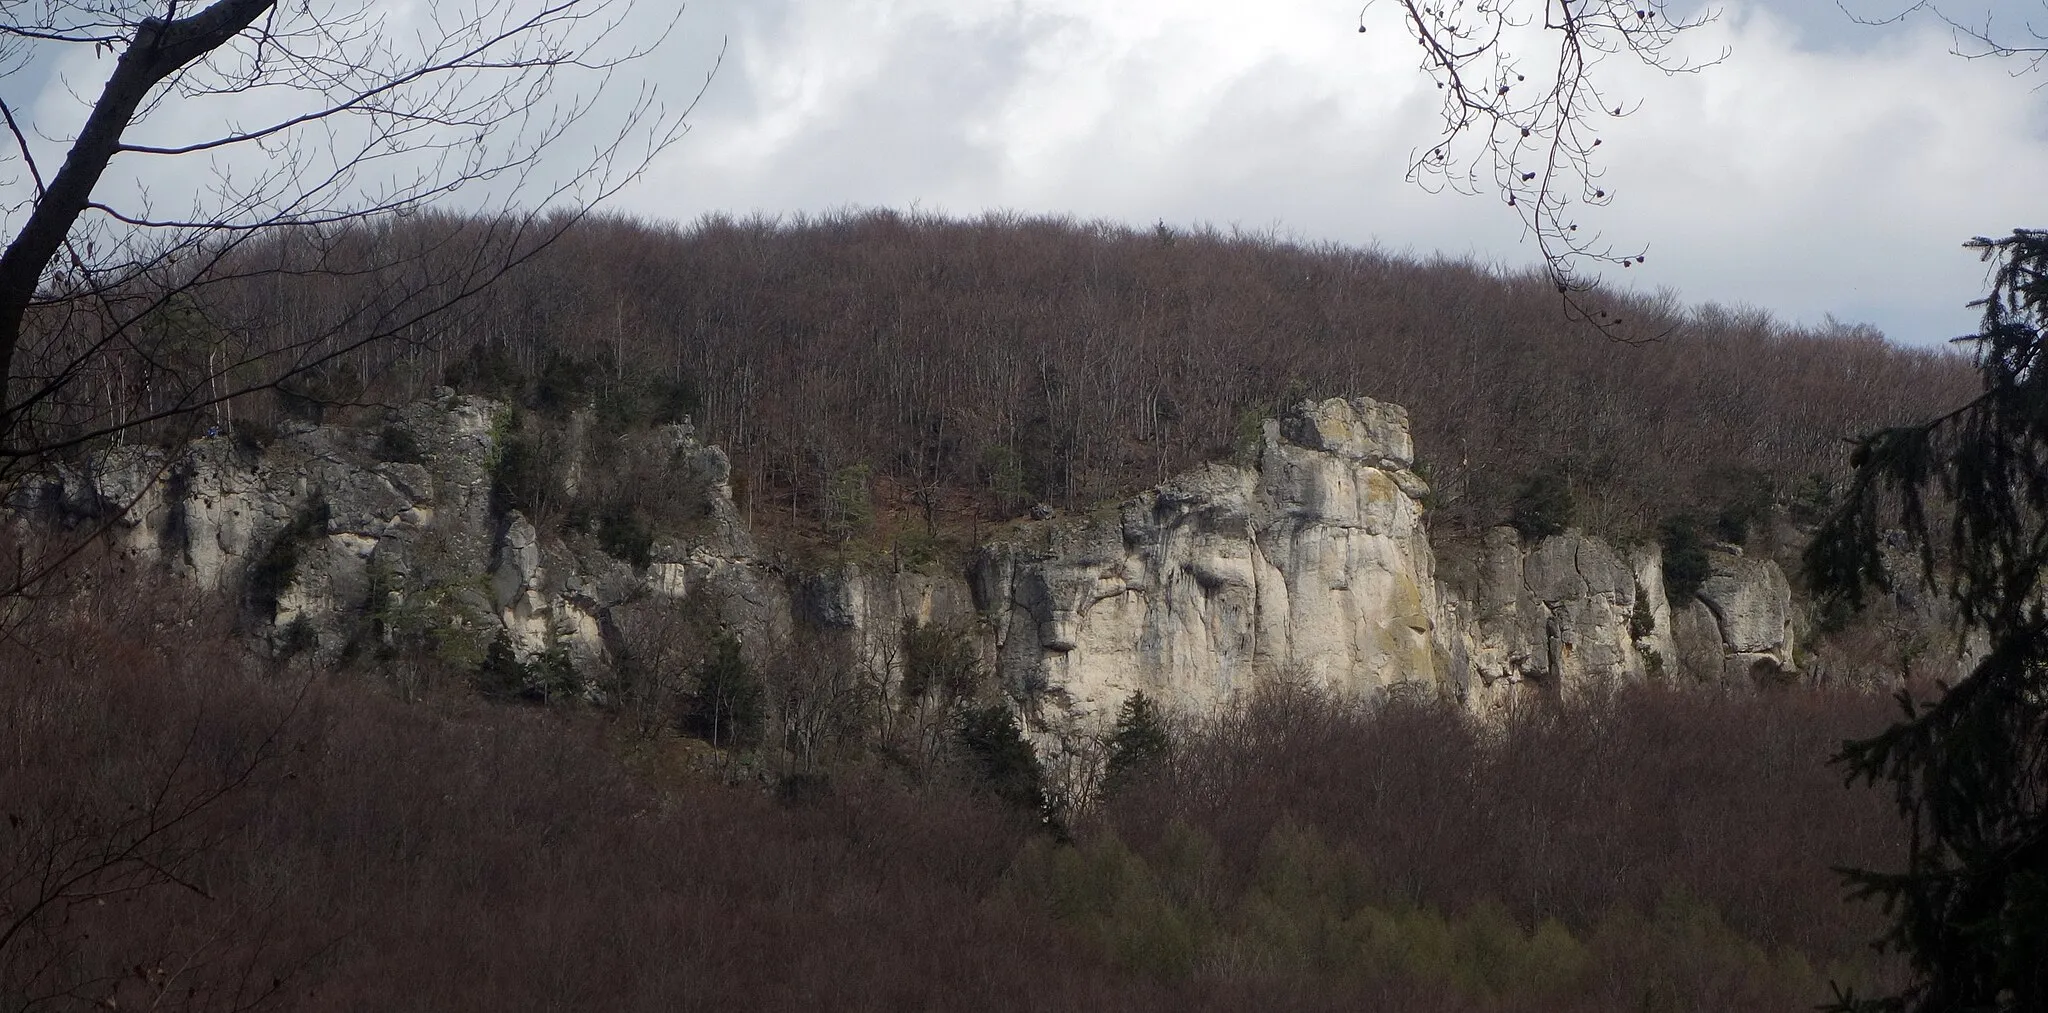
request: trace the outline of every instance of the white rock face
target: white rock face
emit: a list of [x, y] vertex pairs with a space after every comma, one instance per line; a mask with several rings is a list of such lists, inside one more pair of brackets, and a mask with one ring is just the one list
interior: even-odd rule
[[[315, 650], [330, 656], [369, 632], [371, 614], [401, 615], [412, 597], [429, 599], [442, 614], [429, 619], [488, 638], [495, 632], [478, 623], [505, 629], [524, 655], [538, 653], [566, 634], [585, 657], [602, 658], [595, 619], [548, 585], [541, 538], [522, 517], [510, 516], [501, 535], [489, 501], [497, 404], [444, 391], [432, 400], [406, 406], [387, 419], [386, 428], [403, 432], [417, 460], [381, 461], [380, 432], [285, 422], [274, 440], [260, 447], [225, 436], [208, 437], [174, 451], [124, 446], [63, 470], [39, 487], [14, 491], [9, 504], [67, 525], [111, 520], [110, 536], [130, 554], [187, 577], [203, 592], [222, 593], [282, 636], [289, 626], [296, 646], [307, 633]], [[274, 602], [253, 593], [266, 587]]]
[[524, 516], [515, 511], [508, 516], [490, 577], [494, 599], [503, 625], [520, 657], [529, 658], [545, 651], [551, 643], [553, 630], [546, 595], [546, 573], [543, 565], [538, 532]]
[[1772, 562], [1719, 554], [1708, 586], [1677, 612], [1667, 600], [1660, 555], [1654, 544], [1623, 550], [1573, 531], [1526, 546], [1510, 527], [1488, 531], [1463, 578], [1440, 579], [1424, 521], [1425, 485], [1414, 473], [1405, 411], [1360, 397], [1301, 403], [1268, 424], [1256, 467], [1205, 464], [1096, 517], [1029, 525], [1019, 537], [985, 552], [972, 575], [978, 606], [996, 622], [998, 668], [1007, 685], [1053, 744], [1068, 736], [1098, 734], [1130, 693], [1141, 690], [1171, 707], [1199, 714], [1268, 678], [1305, 678], [1346, 693], [1375, 694], [1403, 684], [1458, 699], [1481, 713], [1508, 706], [1522, 695], [1570, 696], [1600, 687], [1707, 671], [1713, 681], [1778, 679], [1793, 670], [1793, 615], [1785, 577]]
[[1047, 725], [1092, 726], [1111, 718], [1124, 698], [1138, 689], [1181, 709], [1205, 711], [1265, 678], [1307, 678], [1344, 692], [1375, 693], [1404, 680], [1433, 683], [1444, 673], [1434, 637], [1440, 618], [1420, 501], [1427, 487], [1413, 473], [1404, 411], [1363, 398], [1300, 404], [1283, 419], [1268, 423], [1257, 467], [1205, 465], [1084, 522], [1047, 522], [1024, 539], [986, 553], [975, 579], [984, 610], [998, 617], [1000, 669], [1005, 679]]
[[1500, 526], [1484, 535], [1474, 588], [1442, 587], [1449, 613], [1458, 619], [1444, 635], [1455, 642], [1451, 653], [1466, 662], [1458, 686], [1469, 703], [1482, 711], [1501, 708], [1526, 689], [1567, 696], [1597, 687], [1642, 680], [1677, 663], [1677, 653], [1658, 555], [1652, 548], [1624, 555], [1602, 541], [1569, 531], [1524, 548], [1515, 529]]
[[585, 674], [599, 673], [645, 622], [615, 623], [620, 609], [710, 619], [765, 657], [801, 623], [843, 638], [863, 665], [892, 666], [904, 624], [942, 623], [978, 635], [997, 677], [1047, 743], [1099, 733], [1135, 690], [1188, 713], [1210, 710], [1267, 679], [1306, 679], [1345, 693], [1373, 695], [1401, 685], [1458, 699], [1484, 713], [1529, 694], [1562, 695], [1643, 679], [1748, 685], [1787, 678], [1795, 663], [1790, 587], [1775, 563], [1721, 550], [1710, 554], [1711, 575], [1695, 599], [1669, 606], [1655, 546], [1620, 549], [1573, 531], [1526, 546], [1511, 528], [1493, 529], [1445, 575], [1430, 544], [1405, 410], [1363, 398], [1302, 402], [1267, 423], [1255, 464], [1204, 464], [1093, 516], [1025, 522], [1006, 540], [980, 548], [963, 574], [852, 567], [814, 574], [762, 560], [731, 499], [728, 459], [684, 424], [643, 435], [642, 452], [662, 454], [703, 490], [706, 524], [688, 538], [660, 538], [642, 569], [603, 554], [589, 538], [544, 532], [518, 513], [495, 517], [489, 501], [498, 405], [445, 391], [390, 418], [419, 448], [418, 462], [379, 461], [377, 434], [301, 424], [258, 452], [225, 438], [200, 441], [178, 453], [123, 447], [8, 497], [11, 509], [55, 518], [114, 517], [117, 541], [211, 591], [243, 592], [289, 541], [290, 579], [275, 590], [273, 630], [311, 631], [317, 650], [336, 652], [383, 624], [432, 622], [436, 637], [488, 641], [502, 630], [525, 659], [562, 647]]
[[1762, 685], [1779, 680], [1795, 670], [1794, 618], [1789, 583], [1775, 562], [1746, 557], [1735, 551], [1709, 552], [1710, 574], [1699, 589], [1698, 597], [1715, 618], [1724, 652], [1724, 680], [1731, 683], [1755, 682]]

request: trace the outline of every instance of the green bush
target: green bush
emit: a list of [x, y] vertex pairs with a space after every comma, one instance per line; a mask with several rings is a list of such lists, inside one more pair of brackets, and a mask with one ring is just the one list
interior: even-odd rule
[[978, 471], [981, 479], [996, 498], [998, 510], [1006, 515], [1017, 513], [1029, 505], [1029, 495], [1022, 456], [1011, 447], [994, 443], [982, 450]]
[[1571, 525], [1576, 508], [1570, 484], [1564, 476], [1554, 471], [1543, 471], [1526, 480], [1512, 502], [1509, 523], [1526, 540], [1535, 541], [1561, 534]]
[[1061, 502], [1070, 490], [1078, 439], [1071, 421], [1036, 414], [1018, 426], [1014, 443], [1023, 480], [1025, 498], [1030, 501]]
[[1629, 625], [1630, 636], [1635, 639], [1641, 639], [1649, 636], [1655, 631], [1655, 621], [1654, 610], [1647, 591], [1638, 583], [1635, 587], [1634, 605], [1630, 616]]
[[1565, 926], [1554, 918], [1544, 918], [1526, 941], [1519, 967], [1519, 983], [1522, 991], [1545, 997], [1565, 995], [1577, 986], [1592, 962], [1591, 955], [1583, 943], [1576, 939]]
[[443, 379], [447, 385], [465, 393], [477, 394], [503, 401], [522, 401], [526, 386], [526, 375], [513, 357], [502, 345], [479, 342], [472, 345], [462, 357], [448, 367]]
[[1723, 477], [1722, 503], [1715, 517], [1713, 528], [1716, 539], [1733, 544], [1744, 544], [1748, 541], [1753, 525], [1769, 518], [1774, 502], [1774, 488], [1768, 476], [1752, 469], [1739, 469]]
[[231, 435], [233, 444], [239, 454], [249, 458], [260, 458], [267, 447], [274, 443], [277, 437], [274, 426], [259, 419], [243, 418], [233, 421]]
[[379, 460], [387, 462], [417, 464], [422, 462], [424, 455], [416, 436], [405, 427], [393, 424], [384, 426], [380, 433], [377, 454]]
[[977, 647], [967, 630], [943, 624], [918, 625], [914, 619], [905, 618], [902, 628], [903, 675], [900, 690], [906, 704], [916, 702], [935, 694], [941, 704], [948, 707], [974, 698], [980, 690], [985, 675]]
[[869, 485], [873, 471], [865, 462], [843, 467], [833, 474], [828, 486], [825, 504], [827, 529], [836, 537], [845, 540], [865, 534], [874, 526], [875, 510]]
[[1024, 846], [1006, 876], [1003, 889], [1008, 898], [1040, 906], [1058, 921], [1072, 926], [1123, 969], [1154, 977], [1177, 979], [1192, 973], [1210, 935], [1210, 920], [1200, 908], [1176, 901], [1145, 861], [1113, 833], [1103, 833], [1075, 846], [1041, 838]]
[[496, 446], [491, 462], [491, 503], [493, 511], [501, 515], [516, 509], [532, 515], [558, 500], [558, 479], [555, 473], [555, 462], [549, 461], [536, 435], [527, 431], [522, 414], [515, 410], [508, 413], [498, 426]]
[[1818, 524], [1832, 513], [1839, 496], [1836, 481], [1828, 475], [1811, 472], [1795, 485], [1789, 497], [1788, 514], [1794, 522], [1807, 525]]
[[580, 697], [583, 681], [576, 669], [565, 642], [558, 639], [530, 665], [532, 680], [529, 696], [541, 703], [553, 703], [572, 702]]
[[1233, 460], [1241, 466], [1250, 467], [1256, 464], [1264, 445], [1264, 421], [1276, 412], [1271, 405], [1262, 403], [1249, 406], [1239, 411], [1233, 421], [1231, 451]]
[[637, 427], [677, 423], [693, 417], [700, 407], [700, 398], [695, 384], [687, 379], [671, 379], [659, 377], [628, 376], [605, 386], [596, 399], [597, 423], [604, 432], [623, 433]]
[[596, 536], [601, 548], [608, 554], [643, 569], [651, 564], [654, 535], [644, 511], [638, 509], [625, 499], [619, 498], [608, 503], [597, 520]]
[[507, 631], [500, 629], [475, 670], [474, 681], [480, 693], [488, 697], [498, 699], [525, 698], [533, 681], [532, 674], [527, 665], [519, 659]]
[[1451, 918], [1432, 908], [1362, 908], [1346, 922], [1346, 931], [1360, 939], [1361, 968], [1368, 977], [1434, 984], [1482, 1002], [1530, 1002], [1572, 994], [1593, 964], [1593, 955], [1560, 921], [1545, 919], [1529, 932], [1496, 901], [1483, 901]]
[[584, 685], [565, 644], [558, 641], [529, 663], [518, 658], [508, 631], [500, 629], [475, 671], [473, 678], [480, 693], [489, 698], [543, 704], [574, 701], [579, 695]]
[[535, 378], [529, 404], [537, 412], [550, 417], [559, 418], [590, 406], [591, 392], [600, 371], [596, 364], [570, 355], [555, 353], [548, 358]]

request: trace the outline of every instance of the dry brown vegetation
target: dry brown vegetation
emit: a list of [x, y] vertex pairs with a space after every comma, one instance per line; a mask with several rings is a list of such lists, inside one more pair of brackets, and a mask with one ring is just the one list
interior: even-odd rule
[[1182, 730], [1171, 758], [1102, 806], [1071, 815], [1071, 844], [961, 778], [844, 759], [799, 794], [676, 761], [678, 741], [601, 712], [484, 704], [460, 692], [408, 703], [351, 678], [255, 659], [195, 611], [137, 608], [170, 592], [130, 588], [60, 620], [23, 624], [0, 659], [0, 1008], [338, 1009], [1356, 1009], [1785, 1009], [1821, 1000], [1828, 979], [1865, 981], [1889, 972], [1863, 948], [1873, 912], [1844, 903], [1831, 864], [1885, 864], [1900, 836], [1884, 798], [1843, 788], [1820, 762], [1842, 737], [1869, 731], [1886, 717], [1877, 700], [1796, 692], [1753, 698], [1636, 691], [1487, 730], [1429, 704], [1352, 705], [1285, 688]]
[[[1446, 522], [1498, 524], [1519, 482], [1538, 471], [1562, 472], [1581, 493], [1582, 522], [1639, 534], [1673, 511], [1714, 511], [1761, 482], [1778, 501], [1820, 497], [1841, 472], [1845, 438], [1951, 406], [1974, 389], [1966, 362], [1945, 350], [1900, 348], [1861, 328], [1790, 329], [1758, 311], [1681, 307], [1674, 298], [1628, 304], [1632, 332], [1664, 336], [1642, 347], [1615, 343], [1570, 320], [1541, 277], [1256, 235], [1181, 232], [1006, 215], [964, 221], [874, 211], [781, 221], [712, 218], [686, 228], [621, 219], [587, 221], [474, 305], [450, 341], [357, 354], [324, 380], [330, 388], [407, 398], [451, 377], [479, 390], [648, 411], [684, 405], [739, 464], [744, 491], [825, 524], [837, 481], [863, 467], [907, 503], [970, 490], [978, 499], [954, 506], [998, 518], [1038, 500], [1080, 508], [1243, 446], [1261, 414], [1297, 397], [1363, 394], [1407, 405]], [[327, 279], [321, 292], [345, 293], [349, 279]], [[240, 318], [259, 328], [265, 315], [250, 308]]]
[[[488, 704], [467, 691], [489, 665], [410, 656], [402, 691], [253, 654], [233, 640], [231, 606], [91, 572], [84, 562], [70, 603], [10, 601], [0, 664], [0, 1009], [148, 1006], [189, 1009], [920, 1008], [1709, 1010], [1811, 1006], [1833, 981], [1866, 984], [1897, 972], [1868, 951], [1876, 913], [1845, 902], [1832, 865], [1892, 866], [1903, 836], [1886, 798], [1842, 788], [1824, 758], [1890, 717], [1876, 698], [1802, 691], [1743, 698], [1637, 689], [1484, 728], [1427, 702], [1350, 703], [1283, 686], [1181, 729], [1169, 760], [1097, 803], [1053, 784], [1058, 826], [978, 783], [957, 727], [980, 696], [896, 692], [823, 644], [792, 643], [713, 719], [733, 753], [681, 738], [711, 671], [698, 638], [622, 669], [605, 710]], [[547, 473], [574, 416], [587, 446], [625, 448], [683, 414], [733, 453], [742, 501], [766, 526], [828, 544], [872, 540], [911, 556], [1041, 500], [1079, 509], [1246, 446], [1261, 415], [1297, 397], [1363, 393], [1409, 406], [1442, 531], [1500, 523], [1531, 476], [1561, 476], [1584, 525], [1639, 536], [1673, 515], [1761, 509], [1799, 522], [1827, 504], [1845, 436], [1949, 406], [1973, 388], [1965, 362], [1852, 330], [1789, 331], [1760, 314], [1634, 305], [1665, 339], [1636, 348], [1575, 329], [1539, 278], [1266, 238], [996, 217], [962, 222], [874, 212], [786, 222], [711, 220], [689, 228], [590, 220], [414, 343], [371, 343], [222, 418], [251, 440], [282, 413], [346, 415], [450, 382], [520, 403], [495, 475], [500, 498], [630, 559], [703, 518], [673, 515], [681, 494], [629, 468], [572, 502]], [[210, 321], [252, 347], [328, 340], [293, 333], [295, 313], [327, 319], [433, 283], [426, 278], [261, 276], [217, 286]], [[423, 265], [489, 241], [480, 223], [427, 216], [376, 240], [414, 243]], [[1923, 651], [1871, 624], [1838, 667], [1912, 675]], [[183, 319], [160, 322], [165, 351], [202, 347]], [[104, 390], [117, 400], [135, 382], [116, 361]], [[82, 420], [126, 409], [79, 405]]]
[[[1951, 407], [1975, 389], [1966, 361], [1943, 349], [1901, 348], [1860, 327], [1790, 328], [1755, 310], [1681, 306], [1675, 297], [1619, 301], [1630, 333], [1659, 337], [1642, 346], [1617, 343], [1572, 320], [1541, 276], [1254, 234], [1179, 231], [1006, 215], [961, 220], [878, 211], [778, 220], [711, 218], [686, 227], [611, 217], [580, 221], [545, 249], [497, 224], [436, 215], [328, 236], [282, 236], [243, 248], [225, 278], [138, 326], [143, 359], [111, 361], [94, 389], [108, 404], [73, 406], [81, 426], [166, 408], [149, 364], [175, 371], [199, 352], [252, 357], [236, 382], [259, 382], [258, 353], [290, 348], [282, 393], [211, 410], [218, 421], [260, 428], [283, 412], [320, 414], [423, 396], [442, 382], [512, 398], [543, 414], [589, 408], [613, 424], [693, 415], [704, 435], [733, 454], [741, 496], [761, 517], [841, 541], [860, 534], [848, 491], [923, 521], [980, 522], [1010, 517], [1037, 501], [1081, 509], [1246, 447], [1261, 415], [1300, 397], [1363, 394], [1408, 406], [1443, 528], [1501, 523], [1516, 489], [1533, 474], [1561, 475], [1578, 495], [1581, 525], [1639, 536], [1675, 512], [1714, 513], [1741, 500], [1817, 508], [1843, 473], [1845, 438]], [[501, 283], [463, 300], [444, 290], [472, 259], [533, 256]], [[408, 324], [408, 308], [423, 300], [456, 307]], [[356, 321], [332, 335], [311, 322]], [[364, 273], [350, 266], [397, 248]]]

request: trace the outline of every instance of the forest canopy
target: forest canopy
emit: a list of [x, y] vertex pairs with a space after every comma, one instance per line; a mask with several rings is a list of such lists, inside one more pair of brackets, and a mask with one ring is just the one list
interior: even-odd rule
[[[1792, 327], [1757, 309], [1683, 305], [1672, 295], [1617, 302], [1661, 338], [1640, 346], [1612, 343], [1562, 314], [1542, 274], [1240, 232], [1190, 231], [1008, 215], [958, 219], [875, 210], [785, 219], [711, 217], [686, 227], [613, 216], [584, 221], [467, 307], [449, 342], [383, 345], [348, 356], [301, 386], [329, 401], [387, 402], [424, 396], [440, 383], [524, 402], [534, 410], [696, 421], [700, 435], [731, 453], [742, 503], [834, 527], [849, 475], [880, 490], [882, 503], [937, 502], [979, 520], [1004, 520], [1037, 503], [1078, 510], [1133, 492], [1199, 461], [1225, 458], [1255, 445], [1260, 418], [1299, 398], [1365, 395], [1407, 406], [1440, 530], [1503, 524], [1533, 476], [1555, 475], [1573, 492], [1576, 524], [1626, 537], [1650, 537], [1678, 510], [1739, 530], [1760, 504], [1818, 516], [1845, 474], [1845, 441], [1877, 428], [1927, 416], [1966, 400], [1974, 386], [1968, 359], [1942, 348], [1903, 347], [1859, 326]], [[437, 232], [442, 256], [461, 256], [463, 223], [437, 218], [400, 227]], [[348, 278], [297, 287], [295, 300], [347, 299]], [[249, 293], [240, 318], [258, 322], [270, 300]]]

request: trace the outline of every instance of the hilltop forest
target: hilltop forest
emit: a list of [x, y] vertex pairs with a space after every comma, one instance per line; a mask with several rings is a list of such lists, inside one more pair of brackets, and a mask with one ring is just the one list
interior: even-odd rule
[[[1130, 705], [1103, 744], [1109, 776], [1089, 795], [1053, 797], [1013, 718], [990, 700], [982, 659], [929, 631], [905, 630], [904, 660], [968, 687], [923, 756], [844, 720], [826, 760], [798, 759], [779, 695], [835, 663], [824, 648], [748, 658], [715, 634], [668, 663], [687, 692], [652, 711], [599, 697], [490, 694], [500, 656], [402, 685], [374, 650], [331, 662], [264, 646], [238, 607], [88, 547], [59, 592], [9, 603], [0, 693], [0, 1009], [1123, 1009], [1708, 1010], [1812, 1007], [1838, 986], [1891, 988], [1905, 969], [1870, 946], [1882, 914], [1846, 900], [1834, 868], [1897, 863], [1907, 834], [1885, 792], [1843, 787], [1826, 757], [1891, 719], [1887, 700], [1836, 686], [1785, 686], [1763, 694], [1628, 687], [1484, 721], [1427, 699], [1350, 700], [1282, 680], [1213, 715], [1163, 715]], [[995, 215], [969, 221], [877, 210], [786, 220], [711, 218], [686, 226], [598, 216], [542, 246], [484, 220], [428, 214], [249, 242], [143, 325], [148, 354], [95, 360], [85, 381], [25, 420], [59, 465], [126, 439], [176, 446], [211, 426], [257, 453], [288, 420], [364, 423], [446, 386], [516, 405], [492, 497], [548, 530], [600, 518], [643, 532], [674, 524], [672, 488], [626, 471], [567, 488], [548, 466], [571, 423], [619, 435], [685, 419], [730, 456], [735, 500], [765, 550], [797, 560], [954, 551], [1031, 511], [1080, 512], [1257, 445], [1259, 420], [1300, 399], [1368, 395], [1409, 409], [1434, 535], [1447, 546], [1533, 513], [1626, 542], [1686, 532], [1788, 560], [1844, 484], [1851, 437], [1954, 408], [1978, 386], [1968, 358], [1841, 324], [1794, 328], [1758, 311], [1618, 295], [1605, 304], [1638, 340], [1616, 342], [1571, 317], [1544, 275], [1256, 235]], [[363, 342], [337, 319], [382, 329], [463, 267], [511, 252], [518, 267], [394, 340]], [[261, 389], [183, 418], [179, 371]], [[91, 338], [89, 320], [39, 320], [50, 362]], [[1842, 664], [1902, 651], [1885, 632]], [[1914, 670], [1902, 664], [1847, 681], [1889, 684]]]
[[[1607, 339], [1567, 311], [1543, 275], [1248, 234], [994, 215], [970, 221], [875, 210], [784, 220], [712, 217], [686, 227], [610, 216], [585, 220], [543, 249], [522, 251], [512, 272], [401, 340], [354, 346], [353, 334], [320, 329], [336, 317], [387, 326], [459, 266], [525, 240], [481, 222], [432, 215], [329, 235], [292, 234], [250, 246], [195, 298], [156, 315], [164, 361], [205, 343], [257, 361], [256, 349], [294, 349], [279, 396], [246, 399], [215, 416], [230, 425], [411, 400], [444, 383], [558, 414], [586, 408], [615, 421], [693, 417], [702, 436], [732, 455], [741, 501], [784, 522], [822, 526], [847, 475], [874, 481], [880, 501], [960, 520], [1003, 520], [1038, 502], [1071, 510], [1123, 496], [1197, 462], [1227, 457], [1255, 439], [1258, 419], [1300, 398], [1363, 395], [1407, 406], [1441, 532], [1503, 523], [1516, 493], [1541, 474], [1571, 485], [1584, 526], [1628, 539], [1674, 515], [1821, 508], [1846, 471], [1846, 441], [1879, 427], [1930, 416], [1964, 401], [1976, 388], [1967, 358], [1941, 347], [1902, 347], [1861, 326], [1791, 327], [1756, 309], [1684, 305], [1673, 295], [1605, 300], [1633, 340]], [[115, 363], [123, 376], [71, 411], [78, 420], [145, 414], [149, 397], [191, 397], [175, 385], [138, 382], [135, 364]], [[381, 252], [374, 272], [351, 272], [373, 246]], [[295, 367], [348, 347], [314, 370]]]

